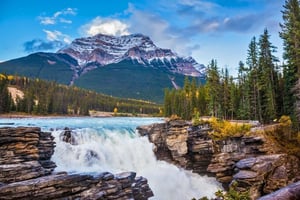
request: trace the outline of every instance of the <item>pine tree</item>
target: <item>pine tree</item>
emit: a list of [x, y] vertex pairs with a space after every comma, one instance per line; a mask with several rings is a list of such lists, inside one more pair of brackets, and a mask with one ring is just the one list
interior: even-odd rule
[[230, 118], [233, 119], [237, 117], [237, 109], [235, 109], [239, 107], [240, 98], [239, 100], [240, 96], [238, 93], [239, 92], [236, 84], [234, 81], [232, 76], [231, 75], [229, 83], [230, 87], [229, 85], [230, 91], [229, 89], [230, 95], [229, 108]]
[[165, 117], [169, 117], [172, 113], [171, 106], [171, 102], [170, 93], [169, 89], [165, 89], [164, 94], [164, 115]]
[[207, 81], [209, 97], [209, 105], [211, 113], [211, 115], [215, 117], [219, 117], [220, 111], [219, 113], [220, 108], [220, 104], [221, 100], [220, 95], [221, 91], [220, 84], [220, 77], [217, 65], [217, 61], [216, 60], [212, 60], [208, 67], [207, 76]]
[[249, 102], [251, 110], [250, 111], [250, 119], [258, 120], [258, 119], [262, 118], [261, 115], [261, 108], [260, 110], [261, 105], [259, 101], [258, 82], [258, 45], [256, 41], [256, 37], [253, 37], [249, 45], [247, 55], [247, 60], [246, 62], [249, 68]]
[[197, 98], [197, 107], [200, 114], [200, 116], [202, 116], [209, 115], [208, 104], [209, 104], [209, 100], [208, 89], [207, 85], [201, 85], [198, 87], [197, 96], [196, 94]]
[[7, 88], [8, 82], [6, 75], [2, 75], [1, 73], [0, 80], [0, 113], [8, 113], [10, 111], [11, 105], [11, 98]]
[[276, 89], [277, 83], [277, 73], [275, 69], [275, 64], [273, 64], [279, 60], [272, 54], [277, 51], [276, 49], [269, 40], [270, 36], [268, 33], [267, 29], [265, 29], [263, 34], [260, 36], [259, 45], [259, 72], [258, 76], [259, 80], [259, 90], [261, 106], [262, 115], [262, 119], [259, 121], [265, 122], [269, 122], [277, 117], [277, 110], [276, 93], [277, 87]]
[[250, 105], [249, 90], [248, 71], [248, 67], [247, 69], [242, 61], [239, 62], [238, 78], [238, 82], [240, 93], [240, 101], [238, 109], [238, 115], [239, 119], [249, 119], [250, 117]]
[[230, 96], [229, 79], [229, 73], [227, 68], [226, 67], [223, 71], [222, 69], [222, 81], [221, 86], [222, 91], [221, 95], [222, 97], [221, 106], [222, 114], [224, 119], [228, 119], [229, 115], [230, 100], [231, 96]]
[[194, 112], [196, 108], [197, 111], [199, 111], [197, 107], [197, 83], [195, 78], [193, 78], [191, 84], [191, 107]]
[[[293, 91], [295, 94], [296, 99], [295, 106], [295, 114], [298, 120], [300, 119], [300, 79], [298, 79], [294, 88], [294, 91]], [[298, 125], [299, 127], [299, 124]]]
[[282, 31], [280, 32], [280, 36], [283, 40], [284, 50], [284, 58], [287, 64], [284, 68], [284, 113], [287, 115], [295, 116], [294, 112], [296, 108], [295, 106], [296, 100], [295, 92], [293, 92], [293, 88], [295, 87], [297, 80], [300, 76], [300, 9], [298, 0], [285, 0], [284, 10], [282, 11], [283, 23], [284, 24], [280, 24]]

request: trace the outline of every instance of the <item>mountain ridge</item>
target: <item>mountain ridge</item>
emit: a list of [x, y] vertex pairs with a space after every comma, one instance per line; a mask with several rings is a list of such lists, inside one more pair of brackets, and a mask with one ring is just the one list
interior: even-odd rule
[[78, 61], [78, 70], [82, 72], [92, 70], [100, 66], [103, 66], [114, 63], [118, 63], [125, 60], [134, 60], [143, 65], [148, 66], [162, 66], [166, 67], [171, 71], [175, 73], [184, 74], [184, 75], [198, 77], [203, 76], [205, 67], [199, 64], [191, 57], [184, 58], [171, 51], [170, 49], [165, 49], [157, 47], [149, 37], [142, 34], [135, 34], [117, 37], [101, 34], [99, 34], [94, 36], [75, 39], [71, 44], [59, 50], [57, 53], [63, 53], [67, 54]]
[[40, 52], [31, 54], [27, 56], [0, 63], [0, 73], [24, 76], [31, 78], [36, 78], [49, 80], [68, 85], [72, 85], [123, 98], [133, 98], [152, 101], [161, 103], [163, 99], [164, 88], [172, 88], [176, 86], [183, 86], [183, 81], [185, 76], [194, 77], [200, 81], [205, 79], [206, 69], [204, 65], [200, 65], [191, 57], [184, 58], [179, 56], [170, 49], [163, 49], [156, 46], [150, 38], [141, 34], [136, 34], [118, 37], [103, 35], [100, 34], [92, 37], [82, 38], [76, 39], [69, 45], [61, 49], [55, 53], [50, 53]]

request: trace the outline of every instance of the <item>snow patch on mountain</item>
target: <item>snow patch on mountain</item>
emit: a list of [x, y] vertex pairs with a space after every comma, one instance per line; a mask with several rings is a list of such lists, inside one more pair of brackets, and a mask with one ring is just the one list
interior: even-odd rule
[[164, 67], [173, 72], [196, 77], [203, 76], [205, 71], [205, 66], [199, 64], [191, 57], [184, 58], [179, 56], [169, 49], [164, 49], [157, 47], [149, 37], [141, 34], [135, 34], [117, 37], [107, 35], [99, 34], [95, 36], [76, 39], [68, 46], [58, 51], [58, 53], [66, 53], [78, 61], [78, 71], [89, 71], [97, 67], [119, 62], [130, 59], [146, 66], [159, 67]]

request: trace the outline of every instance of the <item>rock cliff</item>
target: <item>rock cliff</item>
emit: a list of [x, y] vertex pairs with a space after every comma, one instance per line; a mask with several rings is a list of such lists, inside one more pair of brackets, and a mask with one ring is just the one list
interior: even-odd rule
[[150, 142], [154, 143], [155, 147], [154, 151], [158, 159], [165, 160], [200, 174], [212, 175], [216, 177], [218, 181], [222, 183], [225, 189], [235, 180], [238, 184], [238, 190], [249, 190], [252, 199], [256, 199], [261, 196], [272, 192], [288, 185], [294, 182], [298, 181], [300, 173], [299, 160], [297, 157], [283, 153], [268, 137], [262, 134], [251, 134], [246, 136], [230, 137], [219, 140], [212, 139], [208, 133], [212, 130], [208, 124], [195, 127], [182, 120], [176, 120], [174, 121], [167, 121], [166, 123], [154, 124], [147, 126], [142, 126], [138, 128], [140, 134], [148, 136]]
[[85, 174], [68, 174], [65, 172], [53, 172], [56, 166], [54, 162], [50, 160], [54, 150], [55, 144], [50, 133], [41, 132], [40, 128], [28, 127], [19, 127], [17, 128], [0, 128], [0, 199], [132, 199], [143, 200], [153, 196], [146, 179], [142, 177], [136, 177], [136, 173], [132, 172], [126, 172], [114, 175], [108, 172], [104, 172], [94, 176]]

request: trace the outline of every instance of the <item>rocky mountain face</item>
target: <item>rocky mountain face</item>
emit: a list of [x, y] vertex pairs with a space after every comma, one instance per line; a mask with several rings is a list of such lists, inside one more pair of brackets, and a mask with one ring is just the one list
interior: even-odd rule
[[154, 151], [158, 159], [167, 161], [199, 174], [215, 176], [219, 182], [223, 184], [224, 188], [228, 188], [229, 184], [236, 180], [240, 191], [249, 190], [252, 199], [257, 199], [262, 196], [271, 193], [292, 183], [296, 182], [298, 183], [279, 192], [271, 195], [262, 199], [298, 199], [300, 192], [300, 161], [296, 156], [285, 154], [277, 148], [273, 141], [262, 135], [231, 137], [225, 138], [221, 140], [215, 140], [210, 137], [208, 133], [213, 130], [208, 124], [195, 127], [183, 120], [173, 120], [165, 123], [155, 124], [147, 126], [142, 126], [138, 128], [140, 134], [148, 136], [149, 140], [155, 145]]
[[164, 49], [157, 47], [149, 37], [141, 34], [136, 34], [118, 37], [99, 34], [98, 35], [91, 37], [75, 39], [70, 45], [58, 51], [60, 53], [68, 54], [78, 62], [77, 73], [83, 72], [83, 73], [98, 67], [120, 62], [126, 60], [131, 60], [145, 66], [160, 67], [164, 67], [172, 72], [194, 77], [204, 76], [205, 71], [205, 67], [199, 64], [191, 57], [184, 58], [179, 56], [169, 49]]
[[0, 73], [4, 73], [48, 80], [67, 85], [72, 85], [117, 97], [147, 100], [159, 103], [163, 103], [164, 91], [165, 88], [171, 88], [183, 86], [185, 76], [195, 77], [200, 82], [205, 82], [206, 69], [204, 65], [199, 64], [191, 57], [183, 57], [179, 56], [171, 50], [157, 47], [150, 38], [141, 34], [136, 34], [118, 37], [103, 35], [100, 34], [92, 37], [75, 39], [71, 44], [60, 50], [56, 53], [44, 53], [42, 52], [31, 54], [25, 57], [15, 59], [0, 63]]
[[[135, 172], [125, 172], [117, 174], [113, 174], [108, 172], [100, 172], [96, 175], [78, 174], [68, 174], [65, 172], [53, 172], [56, 166], [54, 162], [50, 160], [54, 151], [55, 143], [50, 133], [42, 132], [40, 128], [32, 127], [19, 127], [17, 128], [0, 128], [0, 199], [79, 199], [128, 199], [145, 200], [154, 195], [153, 194], [145, 178], [141, 177], [137, 177]], [[65, 130], [61, 134], [66, 135]]]

